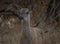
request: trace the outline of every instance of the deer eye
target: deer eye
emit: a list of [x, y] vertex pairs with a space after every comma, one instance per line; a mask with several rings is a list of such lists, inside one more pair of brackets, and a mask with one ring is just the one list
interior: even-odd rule
[[28, 14], [28, 12], [25, 13]]

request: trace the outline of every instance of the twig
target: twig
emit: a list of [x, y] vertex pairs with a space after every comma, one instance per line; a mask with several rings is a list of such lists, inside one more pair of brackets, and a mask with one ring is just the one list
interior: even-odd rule
[[[59, 2], [56, 7], [55, 7], [53, 12], [52, 15], [51, 17], [50, 15], [50, 20], [56, 13], [56, 11], [59, 6], [60, 2]], [[55, 16], [54, 20], [56, 18]]]

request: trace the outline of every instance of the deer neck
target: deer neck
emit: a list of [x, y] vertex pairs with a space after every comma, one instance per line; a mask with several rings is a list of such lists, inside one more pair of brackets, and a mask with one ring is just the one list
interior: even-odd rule
[[30, 15], [29, 15], [25, 18], [24, 19], [24, 23], [23, 21], [24, 26], [23, 26], [26, 31], [30, 29]]
[[27, 37], [27, 39], [25, 39], [24, 44], [31, 44], [32, 42], [31, 43], [32, 38], [31, 37], [30, 26], [30, 15], [29, 15], [24, 19], [23, 26], [24, 37]]

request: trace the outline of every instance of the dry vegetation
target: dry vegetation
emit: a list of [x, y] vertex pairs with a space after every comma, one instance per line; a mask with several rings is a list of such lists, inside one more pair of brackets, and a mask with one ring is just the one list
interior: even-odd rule
[[[50, 3], [50, 0], [0, 0], [0, 44], [25, 44], [22, 42], [22, 38], [23, 40], [27, 40], [24, 38], [25, 36], [23, 35], [23, 30], [21, 30], [21, 22], [17, 16], [15, 16], [15, 14], [9, 14], [8, 16], [7, 14], [1, 14], [1, 9], [3, 11], [4, 9], [6, 9], [7, 6], [13, 3], [15, 3], [15, 4], [19, 5], [20, 8], [22, 8], [22, 7], [27, 7], [28, 8], [28, 7], [31, 7], [32, 8], [32, 14], [31, 14], [31, 27], [34, 27], [35, 28], [34, 30], [31, 30], [31, 33], [33, 37], [32, 38], [33, 38], [32, 42], [33, 41], [33, 44], [60, 44], [60, 4], [59, 7], [56, 9], [56, 13], [55, 12], [49, 14], [50, 11], [51, 10], [51, 7], [49, 6], [49, 4], [52, 4]], [[50, 16], [52, 16], [53, 15], [53, 17], [51, 19]], [[53, 15], [55, 13], [56, 15]], [[38, 42], [38, 43], [35, 43], [35, 42]], [[37, 30], [39, 28], [39, 30]], [[36, 36], [34, 34], [36, 34]], [[50, 10], [49, 7], [50, 7]], [[47, 16], [49, 16], [47, 17]], [[56, 16], [58, 16], [56, 17]], [[28, 37], [30, 37], [28, 36]], [[34, 40], [34, 39], [36, 39]], [[35, 41], [35, 40], [37, 40]], [[57, 1], [58, 2], [58, 1]], [[32, 6], [32, 7], [31, 6]], [[55, 6], [56, 7], [56, 6]], [[13, 7], [14, 8], [14, 7]], [[37, 29], [36, 28], [37, 28]], [[22, 43], [21, 43], [22, 42]]]

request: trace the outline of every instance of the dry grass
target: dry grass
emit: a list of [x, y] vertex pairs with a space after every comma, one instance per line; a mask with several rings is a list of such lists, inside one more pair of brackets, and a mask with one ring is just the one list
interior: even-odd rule
[[[32, 9], [32, 15], [31, 15], [31, 26], [35, 26], [35, 27], [31, 27], [31, 30], [30, 31], [32, 32], [30, 33], [32, 37], [32, 40], [31, 41], [32, 41], [32, 44], [60, 44], [60, 8], [57, 10], [58, 12], [57, 12], [57, 15], [58, 15], [58, 21], [56, 22], [56, 20], [52, 21], [50, 24], [46, 19], [46, 16], [47, 16], [47, 8], [48, 8], [48, 4], [50, 0], [37, 0], [37, 1], [36, 0], [32, 0], [31, 4], [29, 1], [26, 0], [26, 4], [25, 4], [25, 1], [21, 1], [21, 3], [18, 0], [15, 1], [15, 0], [12, 0], [13, 1], [9, 0], [7, 2], [13, 2], [16, 3], [22, 7], [28, 7], [29, 5], [33, 5], [33, 9]], [[5, 16], [3, 17], [3, 16], [0, 16], [0, 44], [25, 44], [23, 42], [25, 42], [26, 39], [25, 39], [25, 36], [24, 37], [23, 30], [21, 29], [21, 21], [16, 16], [9, 16], [9, 17], [8, 16]], [[4, 9], [4, 8], [6, 8], [8, 5], [7, 5], [6, 6], [3, 4], [6, 0], [2, 0], [2, 1], [0, 1], [2, 3], [0, 4], [0, 10]], [[40, 28], [38, 29], [38, 27]], [[30, 37], [28, 36], [28, 38]], [[19, 2], [19, 3], [18, 2]], [[28, 4], [29, 3], [29, 4]], [[48, 19], [48, 18], [47, 18]], [[52, 20], [52, 19], [51, 19]], [[36, 27], [37, 27], [37, 28]]]

